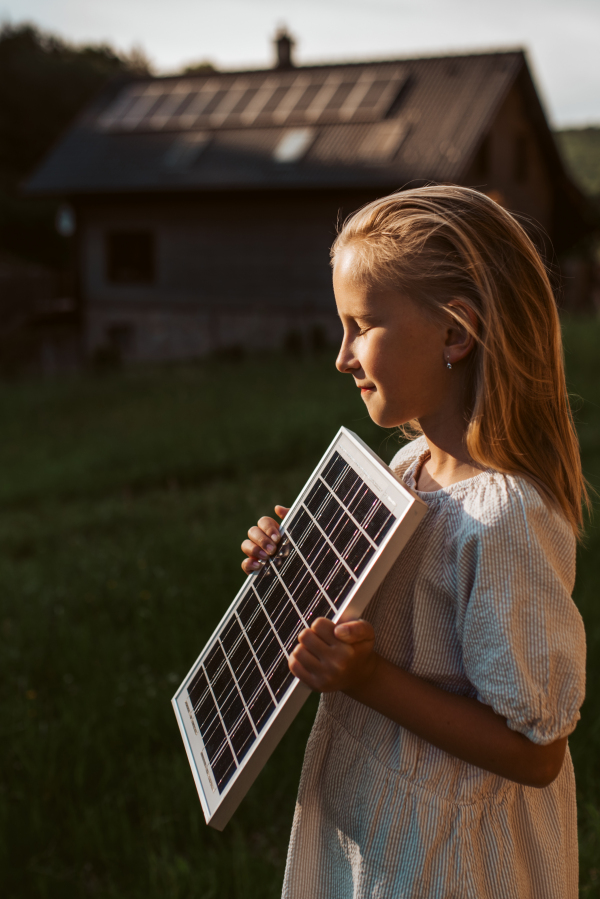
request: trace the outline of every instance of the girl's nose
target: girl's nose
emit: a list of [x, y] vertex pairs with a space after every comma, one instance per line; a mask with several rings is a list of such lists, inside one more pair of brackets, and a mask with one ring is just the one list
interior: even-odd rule
[[353, 354], [350, 346], [344, 338], [336, 360], [336, 368], [343, 373], [350, 373], [360, 368], [360, 363]]

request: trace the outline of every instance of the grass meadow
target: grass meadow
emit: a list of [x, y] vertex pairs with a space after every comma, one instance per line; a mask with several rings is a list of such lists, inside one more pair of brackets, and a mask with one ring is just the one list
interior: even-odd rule
[[[77, 899], [94, 895], [106, 899], [267, 899], [278, 896], [304, 747], [317, 699], [311, 698], [223, 834], [206, 827], [169, 700], [242, 582], [239, 545], [250, 523], [277, 501], [291, 501], [341, 423], [353, 429], [388, 461], [398, 445], [395, 437], [373, 426], [349, 380], [336, 374], [331, 353], [289, 359], [276, 354], [237, 362], [208, 360], [194, 365], [138, 369], [53, 381], [0, 384], [0, 830], [0, 880], [4, 899]], [[580, 552], [576, 599], [586, 621], [589, 643], [589, 688], [581, 722], [570, 743], [578, 777], [582, 897], [600, 896], [600, 521], [595, 516]], [[568, 369], [588, 479], [600, 488], [600, 326], [594, 322], [565, 322]]]

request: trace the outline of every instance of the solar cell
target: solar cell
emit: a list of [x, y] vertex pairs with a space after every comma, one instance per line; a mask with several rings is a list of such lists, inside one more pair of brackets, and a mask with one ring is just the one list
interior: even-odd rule
[[252, 124], [268, 102], [271, 97], [277, 89], [277, 82], [273, 79], [267, 79], [264, 84], [260, 85], [254, 96], [245, 109], [241, 111], [240, 116], [241, 122], [247, 125]]
[[236, 103], [231, 107], [231, 116], [237, 116], [246, 109], [256, 94], [259, 88], [256, 86], [247, 86], [238, 98]]
[[307, 83], [302, 92], [299, 96], [295, 106], [292, 110], [294, 114], [304, 113], [311, 105], [322, 88], [322, 84], [319, 82]]
[[127, 111], [120, 121], [125, 130], [133, 129], [143, 120], [149, 120], [163, 97], [155, 92], [147, 92], [145, 95], [139, 96]]
[[183, 128], [190, 128], [200, 121], [209, 103], [217, 92], [216, 88], [213, 90], [207, 89], [190, 93], [175, 115], [172, 118], [169, 124], [174, 127]]
[[261, 115], [272, 113], [277, 108], [289, 91], [289, 88], [286, 84], [275, 88], [264, 105], [261, 110]]
[[169, 93], [163, 94], [160, 99], [150, 120], [150, 125], [154, 128], [160, 129], [174, 117], [190, 95], [189, 85], [182, 84]]
[[356, 436], [342, 428], [290, 511], [281, 529], [283, 536], [277, 554], [259, 572], [248, 577], [209, 643], [172, 700], [207, 821], [216, 828], [222, 829], [310, 691], [289, 672], [288, 658], [302, 630], [318, 618], [357, 617], [419, 522], [426, 506], [410, 493]]
[[335, 90], [329, 100], [325, 108], [328, 111], [337, 110], [341, 109], [355, 85], [354, 81], [345, 81], [338, 84]]

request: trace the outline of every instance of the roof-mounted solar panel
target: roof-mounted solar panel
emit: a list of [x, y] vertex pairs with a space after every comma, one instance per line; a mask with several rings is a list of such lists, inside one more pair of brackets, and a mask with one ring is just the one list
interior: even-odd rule
[[298, 634], [320, 616], [336, 621], [358, 618], [421, 520], [427, 508], [356, 435], [342, 427], [280, 526], [282, 537], [276, 556], [248, 577], [214, 633], [173, 698], [172, 702], [207, 823], [222, 831], [311, 691], [290, 673], [287, 659], [297, 643]]
[[344, 122], [371, 122], [383, 119], [408, 77], [407, 68], [401, 65], [380, 64], [367, 67], [337, 67], [322, 69], [248, 73], [238, 76], [230, 74], [162, 79], [126, 85], [98, 119], [99, 128], [113, 131], [146, 131], [177, 130], [189, 128], [236, 128], [253, 126], [270, 127], [285, 123], [294, 125], [329, 124]]

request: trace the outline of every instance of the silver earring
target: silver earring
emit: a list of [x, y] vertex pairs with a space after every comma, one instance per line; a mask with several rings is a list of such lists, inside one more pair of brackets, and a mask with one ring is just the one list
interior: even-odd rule
[[447, 360], [446, 366], [448, 370], [451, 370], [452, 368], [452, 364], [451, 362]]

